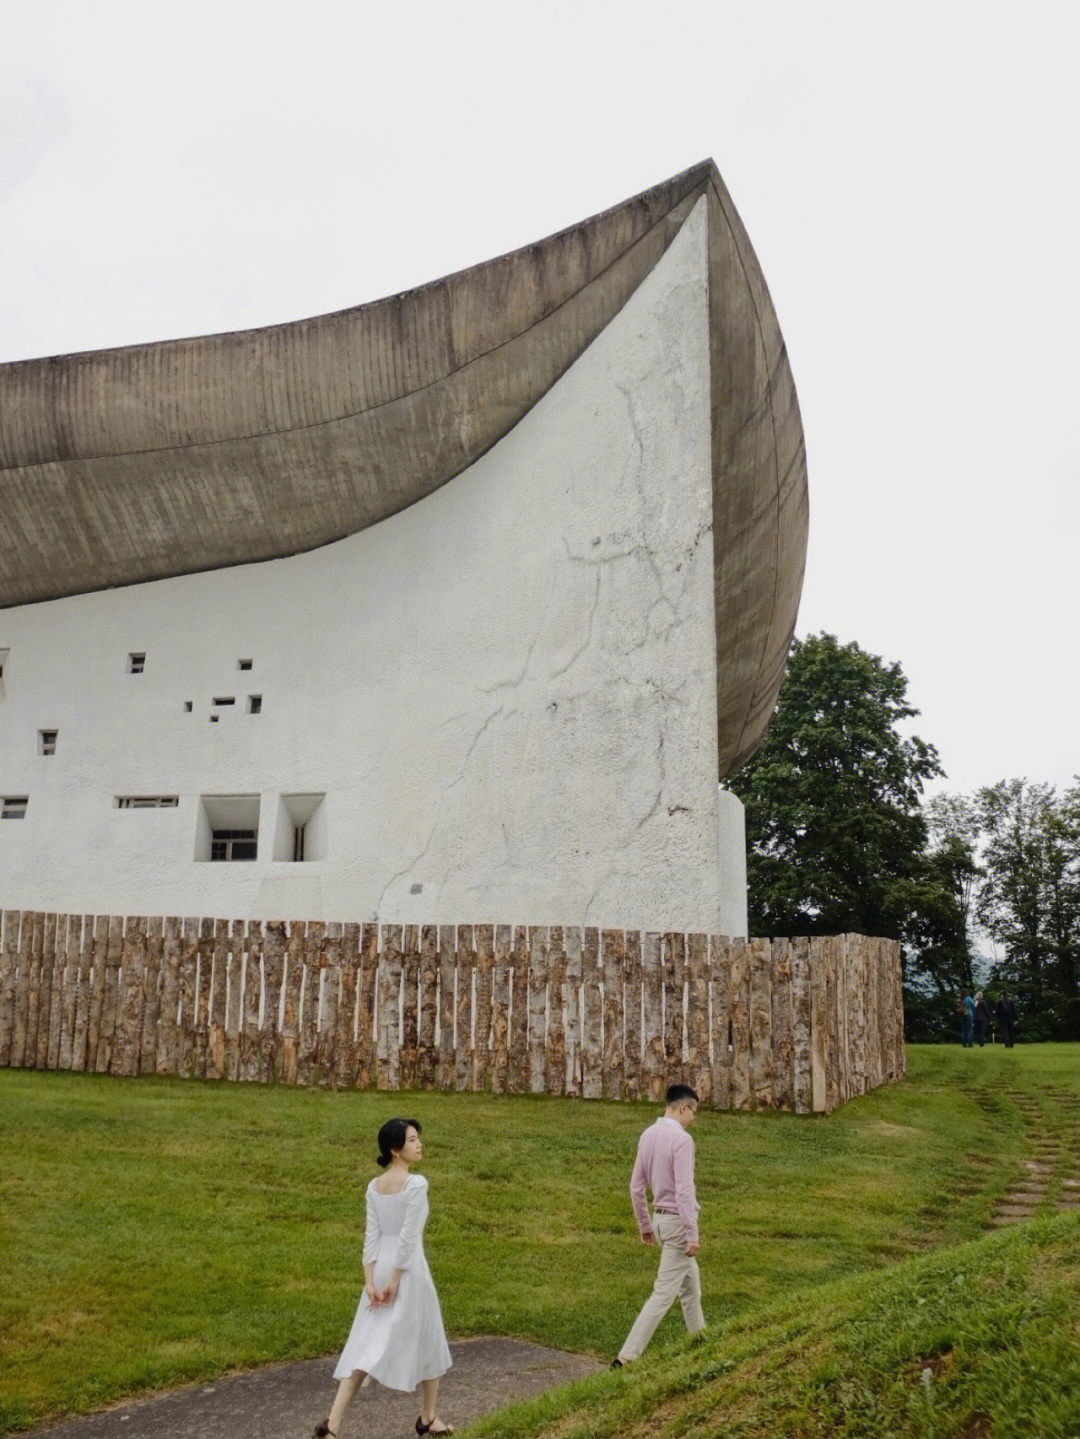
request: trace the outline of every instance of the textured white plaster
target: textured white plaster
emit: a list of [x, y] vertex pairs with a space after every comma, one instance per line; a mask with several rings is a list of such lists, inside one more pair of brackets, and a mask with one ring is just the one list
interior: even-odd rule
[[[620, 314], [520, 424], [472, 467], [433, 496], [367, 531], [302, 556], [0, 612], [0, 646], [10, 649], [0, 710], [0, 795], [29, 793], [27, 818], [0, 823], [0, 906], [68, 910], [435, 922], [486, 921], [715, 929], [721, 918], [709, 421], [705, 208], [701, 201], [668, 252]], [[217, 865], [196, 861], [201, 795], [260, 795], [259, 860]], [[281, 796], [326, 794], [313, 837], [326, 857], [301, 864], [280, 860]], [[179, 794], [178, 809], [117, 811], [116, 794]], [[60, 730], [55, 757], [36, 755], [38, 729]], [[128, 652], [146, 651], [145, 673], [126, 674]], [[211, 698], [233, 695], [237, 704], [214, 710]], [[250, 694], [262, 695], [262, 713], [247, 713]]]
[[729, 937], [748, 937], [747, 874], [745, 831], [745, 807], [736, 795], [722, 787], [719, 792], [719, 842], [720, 932]]

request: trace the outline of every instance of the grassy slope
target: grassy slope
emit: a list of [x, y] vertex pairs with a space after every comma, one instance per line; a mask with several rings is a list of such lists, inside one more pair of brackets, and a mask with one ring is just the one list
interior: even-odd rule
[[[170, 1384], [268, 1360], [326, 1353], [342, 1342], [358, 1295], [363, 1188], [370, 1174], [371, 1135], [400, 1104], [424, 1124], [433, 1201], [427, 1246], [451, 1334], [502, 1332], [605, 1355], [615, 1352], [651, 1281], [654, 1256], [638, 1244], [624, 1188], [637, 1134], [653, 1113], [645, 1107], [478, 1095], [327, 1093], [221, 1085], [0, 1071], [0, 1270], [0, 1429], [25, 1425], [52, 1413], [90, 1408], [134, 1389]], [[909, 1082], [865, 1096], [827, 1119], [705, 1114], [696, 1128], [706, 1314], [712, 1320], [736, 1320], [760, 1305], [945, 1242], [980, 1234], [995, 1199], [1017, 1175], [1028, 1143], [1010, 1090], [1038, 1091], [1049, 1125], [1075, 1146], [1075, 1135], [1052, 1091], [1076, 1090], [1076, 1047], [911, 1050]], [[662, 1344], [678, 1336], [673, 1318], [660, 1330]]]
[[770, 1439], [774, 1436], [844, 1439], [995, 1435], [1071, 1439], [1080, 1431], [1080, 1297], [1076, 1218], [1061, 1216], [1029, 1222], [959, 1246], [944, 1246], [878, 1273], [866, 1271], [816, 1290], [812, 1306], [790, 1298], [651, 1356], [618, 1374], [604, 1373], [489, 1417], [465, 1431], [471, 1436], [558, 1436], [562, 1439], [631, 1439], [644, 1435]]

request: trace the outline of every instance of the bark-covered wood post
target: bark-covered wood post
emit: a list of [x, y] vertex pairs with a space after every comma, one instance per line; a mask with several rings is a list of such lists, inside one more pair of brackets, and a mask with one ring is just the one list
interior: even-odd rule
[[712, 1091], [714, 1108], [725, 1111], [730, 1108], [732, 1081], [730, 1040], [731, 943], [724, 937], [712, 934], [709, 938], [709, 949], [712, 1004], [712, 1064], [713, 1068]]
[[0, 1067], [10, 1066], [14, 1031], [16, 987], [18, 967], [18, 943], [20, 911], [4, 910], [0, 927]]
[[268, 921], [264, 927], [262, 955], [265, 998], [263, 1020], [260, 1036], [260, 1072], [264, 1082], [275, 1082], [286, 1077], [282, 1074], [282, 1025], [288, 966], [286, 925], [284, 921]]
[[494, 927], [489, 924], [476, 925], [474, 931], [475, 953], [475, 999], [474, 1038], [470, 1077], [470, 1088], [477, 1092], [486, 1090], [491, 1059], [492, 996], [492, 974], [494, 939]]
[[418, 1006], [419, 958], [419, 927], [415, 925], [404, 925], [402, 931], [402, 1021], [399, 1086], [402, 1090], [415, 1088], [419, 1059], [418, 1053], [419, 1035]]
[[[68, 915], [64, 941], [65, 967], [65, 978], [60, 1040], [57, 1067], [68, 1072], [73, 1068], [74, 1037], [80, 982], [80, 960], [82, 920], [81, 915]], [[0, 939], [0, 957], [2, 957], [2, 939]]]
[[64, 943], [66, 916], [54, 914], [47, 917], [45, 943], [48, 961], [49, 987], [48, 1023], [45, 1038], [44, 1068], [55, 1069], [57, 1065], [62, 1008], [63, 977], [65, 964]]
[[772, 949], [770, 939], [759, 938], [751, 940], [750, 947], [751, 1064], [751, 1083], [756, 1109], [770, 1109], [773, 1105], [773, 1070], [771, 1014], [772, 1006], [772, 984], [771, 979]]
[[[97, 1056], [105, 997], [105, 973], [108, 944], [108, 916], [98, 915], [93, 917], [91, 960], [92, 977], [88, 1002], [86, 1052], [84, 1066], [86, 1072], [97, 1073]], [[84, 924], [84, 935], [88, 931]], [[26, 919], [24, 914], [24, 929]]]
[[622, 1097], [624, 1061], [623, 1040], [623, 972], [625, 952], [624, 931], [605, 928], [601, 934], [601, 950], [603, 985], [604, 1038], [603, 1043], [603, 1092], [606, 1099], [617, 1100]]
[[22, 1063], [25, 1068], [31, 1069], [37, 1066], [37, 1037], [40, 1019], [40, 995], [43, 961], [45, 915], [35, 911], [32, 916], [28, 962], [28, 999], [26, 1013], [25, 1045]]
[[772, 1007], [773, 1049], [773, 1096], [775, 1108], [787, 1111], [794, 1109], [794, 1056], [792, 942], [785, 938], [773, 940], [773, 984]]
[[587, 927], [584, 932], [582, 959], [583, 1016], [582, 1031], [582, 1094], [585, 1099], [599, 1099], [602, 1095], [602, 1063], [601, 1030], [602, 1001], [600, 987], [601, 978], [599, 948], [599, 930], [594, 927]]
[[181, 921], [178, 973], [178, 1004], [177, 1009], [178, 1039], [173, 1073], [184, 1078], [191, 1077], [194, 1052], [195, 987], [198, 943], [198, 920], [185, 916]]
[[655, 1102], [664, 1096], [666, 1073], [663, 1018], [663, 980], [662, 935], [652, 931], [644, 933], [642, 947], [644, 1013], [642, 1039], [642, 1087], [644, 1096]]
[[241, 942], [234, 939], [234, 952], [238, 959], [237, 982], [240, 990], [239, 999], [236, 1078], [243, 1082], [256, 1082], [260, 1077], [260, 1012], [262, 1008], [262, 926], [260, 921], [252, 920], [247, 923]]
[[122, 961], [123, 921], [120, 916], [109, 916], [108, 920], [107, 943], [105, 958], [105, 986], [102, 1004], [100, 1033], [97, 1052], [96, 1069], [98, 1073], [109, 1073], [115, 1064], [116, 1035], [119, 1001], [120, 970]]
[[642, 960], [641, 931], [633, 930], [625, 933], [624, 980], [624, 1070], [623, 1075], [624, 1097], [630, 1101], [637, 1101], [641, 1096], [644, 1083], [642, 1044]]
[[687, 936], [687, 1038], [689, 1083], [695, 1090], [702, 1104], [710, 1103], [712, 1096], [712, 1067], [709, 1052], [709, 995], [710, 975], [707, 937], [703, 934], [692, 933]]
[[363, 1089], [371, 1088], [376, 1069], [375, 1042], [373, 1037], [377, 1005], [377, 988], [379, 941], [379, 929], [375, 922], [367, 922], [362, 926], [360, 952], [361, 964], [357, 981], [357, 1063], [356, 1086]]
[[145, 957], [145, 921], [140, 917], [128, 916], [124, 924], [121, 944], [120, 985], [118, 1000], [118, 1014], [113, 1061], [111, 1068], [112, 1073], [130, 1077], [138, 1073], [139, 1061], [139, 1038], [141, 1030]]
[[200, 919], [198, 930], [195, 981], [193, 1036], [193, 1077], [205, 1079], [207, 1066], [209, 1003], [213, 961], [213, 919], [204, 916]]
[[428, 924], [420, 928], [419, 979], [418, 1058], [418, 1080], [421, 1087], [426, 1090], [435, 1087], [438, 1052], [435, 1042], [438, 993], [438, 926]]
[[457, 930], [456, 960], [457, 964], [457, 985], [455, 1001], [456, 1029], [455, 1064], [454, 1084], [457, 1091], [464, 1091], [469, 1088], [472, 1054], [473, 987], [475, 960], [473, 929], [472, 925], [458, 925]]
[[333, 1054], [335, 1085], [338, 1089], [356, 1087], [358, 1051], [356, 1032], [357, 993], [360, 965], [360, 924], [348, 921], [342, 926], [340, 944], [340, 997], [337, 1009]]
[[23, 1067], [25, 1057], [29, 1003], [30, 972], [33, 930], [33, 913], [28, 911], [22, 911], [19, 916], [18, 945], [16, 963], [16, 973], [12, 1025], [12, 1041], [9, 1056], [9, 1065], [14, 1068]]
[[[299, 964], [302, 968], [298, 997], [295, 1083], [306, 1088], [312, 1084], [314, 1067], [319, 1003], [320, 961], [324, 924], [318, 921], [307, 922], [302, 933], [302, 946], [299, 953]], [[290, 940], [290, 970], [292, 966], [293, 945]]]
[[45, 912], [41, 918], [40, 960], [38, 966], [38, 980], [37, 987], [38, 1009], [36, 1032], [36, 1042], [33, 1056], [27, 1067], [47, 1069], [50, 1014], [52, 994], [52, 984], [55, 954], [55, 913]]
[[400, 1045], [399, 1012], [401, 977], [401, 926], [385, 926], [380, 926], [380, 946], [377, 988], [377, 1086], [379, 1090], [397, 1089], [400, 1078]]
[[298, 1069], [298, 1037], [300, 993], [304, 972], [304, 946], [306, 927], [303, 922], [294, 922], [283, 926], [284, 949], [280, 974], [280, 988], [281, 998], [275, 1045], [274, 1072], [281, 1083], [296, 1084]]
[[243, 1028], [244, 984], [244, 947], [245, 925], [243, 921], [235, 920], [227, 925], [225, 1004], [223, 1015], [224, 1039], [224, 1077], [235, 1082], [240, 1078], [240, 1038]]
[[545, 1016], [547, 989], [548, 932], [546, 927], [529, 927], [528, 1023], [528, 1088], [532, 1094], [544, 1093], [546, 1028]]
[[811, 1062], [811, 997], [810, 942], [807, 937], [793, 939], [791, 961], [792, 970], [793, 1046], [793, 1097], [795, 1113], [800, 1114], [812, 1113]]
[[826, 1110], [831, 1113], [840, 1102], [839, 1079], [839, 1060], [837, 978], [838, 960], [836, 939], [830, 936], [826, 938], [824, 946], [826, 985], [826, 1039], [825, 1043], [826, 1063]]
[[545, 1089], [548, 1094], [561, 1095], [564, 1089], [566, 1070], [565, 1002], [566, 955], [564, 945], [564, 932], [562, 926], [551, 926], [548, 938], [548, 998], [545, 1055]]
[[[155, 1057], [155, 1072], [159, 1075], [176, 1074], [180, 1045], [180, 1026], [178, 1022], [178, 1011], [180, 992], [181, 922], [178, 916], [166, 916], [163, 925], [160, 1004]], [[84, 920], [84, 943], [87, 926]], [[76, 1033], [76, 1050], [78, 1046], [78, 1037]]]
[[513, 975], [508, 1078], [511, 1093], [526, 1093], [529, 1089], [529, 1060], [528, 1045], [529, 1023], [529, 983], [530, 963], [528, 933], [525, 927], [519, 925], [514, 927], [513, 946]]
[[455, 1010], [456, 931], [453, 925], [439, 925], [439, 1013], [440, 1023], [438, 1077], [439, 1088], [444, 1091], [453, 1090], [456, 1068], [454, 1038]]
[[751, 1108], [753, 1096], [751, 1084], [750, 957], [750, 941], [740, 939], [732, 943], [730, 974], [731, 978], [730, 1005], [733, 1055], [732, 1068], [732, 1096], [735, 1110], [747, 1110]]
[[825, 953], [826, 941], [821, 937], [812, 937], [809, 942], [809, 957], [811, 988], [811, 1099], [813, 1113], [827, 1113], [828, 1023], [827, 1016], [828, 988]]
[[664, 1039], [665, 1085], [685, 1081], [686, 1067], [684, 1061], [684, 1017], [685, 941], [682, 932], [668, 932], [663, 935], [662, 962], [664, 986]]
[[336, 1050], [338, 1035], [338, 1014], [342, 982], [342, 924], [327, 921], [322, 942], [320, 960], [322, 999], [322, 1011], [316, 1041], [316, 1063], [321, 1087], [338, 1089]]
[[144, 1005], [139, 1044], [139, 1073], [144, 1075], [156, 1073], [159, 1024], [161, 1020], [161, 997], [164, 921], [162, 916], [153, 916], [148, 921], [146, 931], [146, 943], [144, 959]]
[[494, 933], [492, 1032], [492, 1089], [495, 1094], [501, 1094], [507, 1092], [508, 1076], [509, 1011], [511, 992], [511, 960], [512, 932], [509, 924], [497, 924]]
[[563, 930], [563, 943], [565, 958], [564, 981], [565, 991], [565, 1045], [566, 1055], [564, 1090], [567, 1096], [580, 1097], [582, 1092], [581, 1052], [582, 1034], [582, 1019], [581, 996], [583, 935], [580, 927], [570, 926]]
[[64, 1020], [68, 964], [67, 940], [68, 918], [67, 914], [57, 914], [55, 918], [54, 954], [52, 980], [52, 993], [50, 1003], [49, 1037], [47, 1057], [47, 1067], [54, 1070], [58, 1068]]
[[71, 1066], [74, 1072], [84, 1072], [88, 1067], [87, 1050], [93, 975], [94, 915], [83, 915], [79, 948], [79, 989], [76, 1003]]
[[225, 1073], [225, 1049], [226, 995], [228, 986], [229, 922], [223, 919], [216, 919], [213, 925], [212, 955], [207, 1012], [207, 1049], [206, 1072], [208, 1079], [222, 1079]]
[[853, 956], [847, 935], [830, 938], [830, 961], [836, 984], [836, 1003], [837, 1033], [835, 1049], [836, 1069], [836, 1104], [843, 1103], [855, 1093], [856, 999], [856, 982], [852, 974]]

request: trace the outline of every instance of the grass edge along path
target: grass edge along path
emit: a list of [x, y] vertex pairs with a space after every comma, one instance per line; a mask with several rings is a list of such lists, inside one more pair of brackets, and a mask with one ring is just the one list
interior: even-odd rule
[[1034, 1221], [819, 1287], [808, 1306], [805, 1293], [728, 1321], [705, 1335], [668, 1345], [622, 1371], [605, 1372], [493, 1414], [462, 1431], [463, 1439], [636, 1439], [640, 1436], [678, 1436], [682, 1439], [768, 1439], [778, 1435], [808, 1439], [862, 1439], [871, 1435], [913, 1439], [960, 1435], [967, 1439], [1073, 1439], [1080, 1431], [1080, 1224], [1073, 1215]]

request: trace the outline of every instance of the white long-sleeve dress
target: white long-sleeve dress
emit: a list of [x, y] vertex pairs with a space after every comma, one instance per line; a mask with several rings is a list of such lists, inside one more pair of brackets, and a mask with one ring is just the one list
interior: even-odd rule
[[373, 1179], [366, 1192], [366, 1226], [362, 1263], [374, 1262], [373, 1283], [377, 1291], [388, 1285], [394, 1267], [403, 1271], [394, 1303], [372, 1307], [366, 1287], [333, 1377], [339, 1380], [361, 1370], [386, 1387], [412, 1392], [421, 1380], [439, 1377], [452, 1366], [436, 1290], [423, 1249], [423, 1231], [429, 1212], [427, 1179], [410, 1174], [401, 1190], [394, 1194], [380, 1194]]

